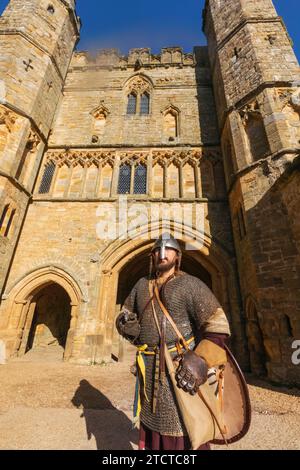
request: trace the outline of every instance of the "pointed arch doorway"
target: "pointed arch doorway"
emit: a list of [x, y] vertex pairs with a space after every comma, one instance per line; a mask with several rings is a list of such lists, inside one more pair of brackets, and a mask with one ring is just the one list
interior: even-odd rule
[[34, 294], [32, 298], [22, 344], [22, 348], [25, 354], [29, 353], [59, 360], [63, 358], [65, 348], [71, 320], [71, 311], [70, 298], [64, 289], [59, 285], [54, 282], [49, 285], [42, 287]]
[[46, 348], [53, 345], [59, 350], [59, 356], [53, 356], [53, 360], [72, 361], [80, 351], [74, 346], [81, 306], [87, 303], [86, 293], [74, 278], [65, 270], [58, 266], [48, 265], [33, 271], [18, 281], [8, 293], [6, 309], [8, 317], [8, 330], [10, 334], [7, 343], [8, 357], [23, 357], [27, 352], [29, 361], [36, 347]]

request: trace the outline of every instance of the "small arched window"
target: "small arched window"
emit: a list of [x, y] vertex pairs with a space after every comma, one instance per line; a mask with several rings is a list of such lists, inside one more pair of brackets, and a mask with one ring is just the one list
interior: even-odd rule
[[141, 115], [148, 115], [150, 110], [150, 98], [148, 94], [147, 93], [143, 93], [141, 97], [140, 112]]
[[136, 114], [137, 102], [137, 97], [135, 94], [131, 93], [128, 97], [127, 113], [128, 115], [132, 115]]

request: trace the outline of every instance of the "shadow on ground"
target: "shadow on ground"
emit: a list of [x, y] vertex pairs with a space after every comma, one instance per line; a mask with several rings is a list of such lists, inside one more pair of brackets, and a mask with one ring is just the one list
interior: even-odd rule
[[[119, 449], [126, 450], [133, 450], [133, 444], [137, 444], [138, 440], [138, 431], [134, 429], [131, 421], [124, 413], [113, 406], [111, 402], [106, 396], [93, 386], [86, 380], [81, 380], [79, 385], [71, 401], [76, 408], [82, 407], [82, 413], [81, 418], [85, 418], [87, 437], [89, 441], [94, 436], [96, 443], [97, 450], [115, 450]], [[107, 418], [109, 415], [109, 421]]]

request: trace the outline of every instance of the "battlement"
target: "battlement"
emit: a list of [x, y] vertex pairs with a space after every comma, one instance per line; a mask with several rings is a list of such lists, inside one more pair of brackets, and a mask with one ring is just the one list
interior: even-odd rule
[[203, 46], [194, 47], [193, 53], [185, 53], [181, 47], [173, 47], [166, 47], [162, 49], [160, 54], [152, 54], [150, 48], [135, 48], [130, 50], [127, 56], [122, 55], [118, 49], [102, 49], [96, 52], [94, 55], [86, 51], [79, 51], [74, 53], [70, 67], [101, 67], [124, 68], [131, 67], [138, 71], [141, 67], [168, 66], [174, 66], [178, 67], [189, 66], [196, 66], [209, 67], [207, 47]]

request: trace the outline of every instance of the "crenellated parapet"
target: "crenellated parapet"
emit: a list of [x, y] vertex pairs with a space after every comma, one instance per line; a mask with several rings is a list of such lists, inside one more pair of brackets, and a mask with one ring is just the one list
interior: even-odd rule
[[123, 69], [130, 68], [137, 70], [142, 68], [165, 67], [172, 67], [196, 66], [209, 67], [208, 55], [206, 47], [195, 47], [192, 53], [185, 53], [181, 47], [166, 47], [161, 50], [160, 54], [153, 54], [150, 48], [135, 48], [130, 50], [127, 56], [121, 54], [118, 49], [102, 49], [98, 51], [93, 55], [86, 51], [75, 52], [72, 59], [71, 68], [83, 67], [88, 68], [119, 68]]

